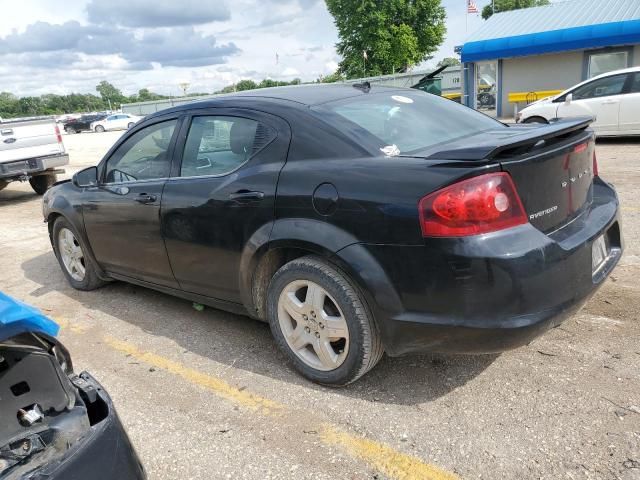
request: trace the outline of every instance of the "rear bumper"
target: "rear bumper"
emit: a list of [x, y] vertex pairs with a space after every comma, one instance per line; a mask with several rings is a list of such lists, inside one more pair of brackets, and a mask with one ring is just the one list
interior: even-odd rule
[[89, 432], [61, 458], [46, 464], [30, 474], [29, 478], [33, 480], [82, 480], [86, 479], [99, 480], [146, 480], [146, 474], [128, 437], [117, 415], [112, 402], [108, 395], [91, 375], [85, 372], [79, 376], [97, 390], [98, 395], [108, 410], [107, 416], [102, 420], [91, 427]]
[[[548, 329], [558, 325], [582, 307], [601, 285], [617, 263], [623, 251], [618, 214], [618, 200], [614, 190], [600, 179], [595, 179], [593, 208], [569, 225], [550, 235], [545, 235], [530, 224], [486, 235], [454, 239], [430, 239], [420, 246], [352, 245], [338, 253], [344, 262], [354, 267], [365, 290], [381, 332], [387, 353], [393, 356], [421, 352], [480, 353], [500, 352], [525, 345]], [[601, 235], [606, 235], [610, 248], [606, 260], [595, 273], [592, 267], [592, 245]]]
[[0, 163], [0, 178], [16, 178], [22, 176], [32, 176], [33, 174], [41, 172], [65, 165], [69, 164], [69, 158], [68, 154], [57, 154], [55, 155], [21, 160], [3, 163]]

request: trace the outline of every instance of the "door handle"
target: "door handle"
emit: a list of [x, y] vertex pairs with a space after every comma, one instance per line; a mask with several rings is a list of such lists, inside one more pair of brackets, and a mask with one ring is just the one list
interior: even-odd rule
[[240, 191], [230, 194], [229, 197], [232, 200], [239, 203], [245, 203], [253, 201], [258, 201], [264, 198], [264, 192], [255, 191], [241, 190]]
[[155, 202], [157, 200], [157, 196], [155, 195], [151, 195], [143, 193], [140, 193], [135, 199], [136, 202], [144, 204], [147, 204]]
[[602, 102], [603, 105], [608, 105], [617, 104], [618, 102], [618, 100], [607, 100]]

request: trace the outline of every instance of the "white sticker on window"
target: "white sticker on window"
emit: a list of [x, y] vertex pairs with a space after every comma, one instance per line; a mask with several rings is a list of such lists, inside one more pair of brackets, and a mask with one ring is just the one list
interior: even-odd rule
[[394, 144], [395, 145], [391, 145], [380, 148], [381, 151], [387, 156], [391, 157], [400, 155], [400, 151], [398, 147]]
[[392, 95], [391, 98], [396, 101], [402, 103], [409, 104], [413, 103], [413, 100], [411, 98], [404, 96], [396, 95]]

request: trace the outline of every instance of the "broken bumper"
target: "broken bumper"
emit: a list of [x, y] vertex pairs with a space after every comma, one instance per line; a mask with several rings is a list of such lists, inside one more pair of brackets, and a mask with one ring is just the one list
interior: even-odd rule
[[85, 436], [66, 452], [64, 456], [42, 466], [27, 476], [32, 480], [138, 480], [146, 479], [145, 471], [120, 421], [110, 398], [101, 386], [90, 374], [83, 372], [79, 377], [84, 381], [89, 390], [94, 390], [99, 401], [94, 402], [95, 408], [106, 409], [106, 412], [94, 412], [98, 416], [106, 415], [102, 420], [92, 425]]

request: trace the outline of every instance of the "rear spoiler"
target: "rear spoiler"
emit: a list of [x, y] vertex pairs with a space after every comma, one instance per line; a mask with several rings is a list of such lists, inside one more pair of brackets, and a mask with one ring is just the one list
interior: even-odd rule
[[462, 145], [458, 148], [454, 148], [433, 153], [428, 158], [447, 160], [487, 160], [505, 156], [508, 152], [511, 156], [528, 152], [535, 147], [540, 148], [562, 140], [575, 132], [586, 129], [595, 119], [591, 117], [574, 117], [576, 118], [558, 120], [546, 125], [512, 125], [509, 130], [504, 130], [505, 135], [492, 135], [495, 131], [487, 132], [486, 139], [472, 145]]

